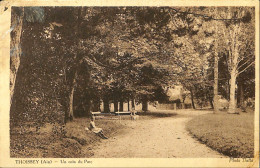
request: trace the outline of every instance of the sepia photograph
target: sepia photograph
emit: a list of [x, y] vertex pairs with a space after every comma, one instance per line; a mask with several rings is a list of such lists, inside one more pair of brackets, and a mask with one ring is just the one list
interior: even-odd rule
[[27, 159], [44, 158], [89, 158], [187, 158], [213, 158], [226, 159], [230, 162], [253, 162], [255, 157], [259, 160], [259, 152], [254, 151], [259, 144], [255, 144], [256, 114], [256, 104], [257, 84], [256, 51], [256, 10], [254, 6], [109, 6], [46, 6], [10, 6], [10, 35], [9, 87], [10, 103], [9, 122], [9, 156], [19, 165], [29, 164]]

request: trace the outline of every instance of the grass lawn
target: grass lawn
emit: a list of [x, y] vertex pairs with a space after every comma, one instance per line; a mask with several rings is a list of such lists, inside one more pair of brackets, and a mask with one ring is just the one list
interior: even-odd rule
[[[87, 148], [102, 139], [90, 131], [86, 131], [85, 127], [89, 127], [90, 119], [84, 118], [76, 118], [71, 122], [67, 123], [65, 127], [65, 135], [58, 133], [60, 128], [54, 126], [50, 124], [46, 124], [45, 126], [40, 128], [39, 132], [37, 134], [34, 127], [26, 126], [23, 128], [12, 128], [10, 134], [10, 153], [11, 157], [19, 157], [23, 158], [30, 157], [39, 157], [37, 158], [46, 157], [60, 158], [79, 157], [88, 157], [92, 155], [91, 150], [83, 150]], [[125, 127], [117, 120], [109, 120], [103, 119], [101, 120], [96, 120], [96, 126], [103, 128], [105, 135], [112, 138], [112, 137], [120, 132]]]
[[230, 157], [244, 157], [248, 158], [253, 157], [254, 153], [254, 115], [252, 112], [248, 113], [240, 113], [239, 115], [235, 114], [228, 114], [225, 112], [221, 112], [218, 114], [207, 114], [196, 117], [188, 122], [186, 126], [186, 129], [199, 140], [203, 143], [212, 148]]
[[[62, 127], [55, 125], [51, 124], [47, 124], [41, 127], [37, 133], [36, 128], [28, 123], [24, 123], [22, 128], [18, 127], [11, 128], [10, 135], [10, 156], [18, 158], [47, 158], [73, 158], [82, 157], [87, 158], [93, 155], [92, 149], [96, 142], [100, 142], [101, 138], [91, 131], [85, 129], [85, 127], [89, 127], [90, 122], [90, 118], [76, 118], [72, 121], [67, 123], [64, 129], [62, 129], [66, 131], [60, 132]], [[132, 122], [129, 115], [124, 115], [120, 116], [121, 121], [119, 120], [119, 116], [111, 116], [105, 117], [101, 116], [96, 118], [95, 122], [96, 126], [102, 128], [104, 131], [104, 133], [107, 137], [112, 138], [117, 135], [126, 133], [127, 123]], [[175, 116], [175, 113], [153, 113], [148, 112], [146, 113], [138, 113], [141, 120], [151, 119], [161, 117], [166, 117]]]

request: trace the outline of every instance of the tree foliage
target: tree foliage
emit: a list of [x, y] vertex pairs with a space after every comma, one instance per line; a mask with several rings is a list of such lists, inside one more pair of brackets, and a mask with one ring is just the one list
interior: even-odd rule
[[[247, 8], [243, 9], [231, 8], [232, 18], [242, 17], [243, 22], [239, 22], [235, 19], [231, 22], [219, 21], [208, 14], [216, 13], [218, 18], [229, 18], [229, 14], [225, 13], [226, 8], [200, 7], [196, 8], [184, 7], [24, 7], [24, 16], [20, 14], [21, 8], [13, 8], [12, 21], [15, 26], [19, 14], [22, 18], [22, 35], [12, 34], [12, 46], [16, 46], [20, 43], [22, 56], [18, 53], [20, 60], [19, 71], [10, 71], [17, 73], [17, 84], [15, 88], [14, 97], [11, 109], [11, 118], [16, 122], [26, 120], [40, 123], [56, 121], [63, 123], [76, 116], [87, 116], [92, 108], [97, 110], [101, 100], [108, 102], [128, 101], [133, 98], [142, 103], [149, 101], [166, 101], [168, 98], [164, 88], [171, 85], [182, 85], [193, 93], [195, 98], [203, 101], [207, 99], [212, 103], [213, 95], [213, 59], [216, 54], [220, 56], [221, 66], [228, 69], [229, 74], [233, 63], [235, 54], [239, 55], [235, 68], [240, 82], [248, 77], [246, 74], [254, 71], [254, 67], [250, 67], [254, 58], [254, 37], [253, 22], [248, 22], [253, 19], [253, 9]], [[13, 60], [10, 67], [16, 67]], [[242, 11], [241, 16], [235, 11]], [[221, 86], [226, 84], [220, 82]], [[16, 29], [13, 33], [20, 30]], [[229, 78], [233, 75], [225, 77]]]

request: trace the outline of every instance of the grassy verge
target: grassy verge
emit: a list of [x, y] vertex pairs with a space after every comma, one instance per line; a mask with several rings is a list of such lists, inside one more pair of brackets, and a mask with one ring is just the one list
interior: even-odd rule
[[248, 158], [253, 157], [254, 151], [254, 113], [240, 113], [240, 115], [230, 114], [225, 113], [227, 112], [222, 112], [218, 114], [207, 114], [196, 117], [188, 122], [186, 127], [188, 131], [192, 134], [199, 140], [204, 143], [208, 146], [228, 156], [233, 157], [244, 157]]
[[[60, 158], [75, 157], [88, 157], [92, 155], [91, 150], [82, 150], [102, 140], [94, 133], [90, 131], [86, 131], [85, 128], [89, 126], [89, 119], [85, 118], [80, 118], [68, 123], [67, 123], [62, 135], [60, 130], [61, 128], [54, 125], [48, 124], [43, 127], [42, 126], [38, 132], [35, 131], [35, 128], [29, 126], [22, 128], [12, 128], [10, 134], [10, 153], [11, 157], [19, 157], [23, 158], [30, 157], [39, 157], [37, 158], [46, 157]], [[103, 128], [104, 132], [108, 137], [112, 137], [119, 133], [125, 127], [117, 120], [96, 120], [96, 126]]]

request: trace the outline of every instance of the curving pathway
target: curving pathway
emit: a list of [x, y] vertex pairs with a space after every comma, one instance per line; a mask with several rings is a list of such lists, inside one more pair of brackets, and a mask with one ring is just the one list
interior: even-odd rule
[[[129, 127], [123, 132], [128, 132], [119, 135], [115, 137], [112, 137], [107, 140], [103, 140], [98, 144], [95, 145], [92, 150], [94, 158], [176, 158], [199, 158], [203, 157], [216, 158], [226, 157], [219, 153], [202, 144], [191, 136], [185, 129], [185, 124], [196, 115], [201, 115], [210, 112], [208, 111], [183, 111], [177, 111], [178, 115], [170, 117], [166, 117], [149, 119], [141, 119], [136, 121], [122, 120], [121, 123], [126, 125]], [[165, 112], [169, 113], [174, 111], [161, 111], [162, 113]]]

